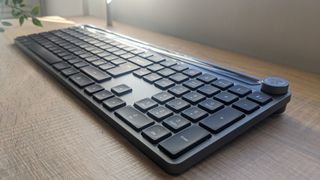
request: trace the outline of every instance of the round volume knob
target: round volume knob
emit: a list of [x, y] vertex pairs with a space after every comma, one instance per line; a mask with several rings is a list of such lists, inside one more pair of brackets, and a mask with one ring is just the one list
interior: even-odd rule
[[279, 95], [286, 94], [288, 92], [289, 82], [286, 80], [282, 78], [278, 77], [268, 77], [263, 80], [262, 81], [261, 90], [266, 93], [274, 95]]

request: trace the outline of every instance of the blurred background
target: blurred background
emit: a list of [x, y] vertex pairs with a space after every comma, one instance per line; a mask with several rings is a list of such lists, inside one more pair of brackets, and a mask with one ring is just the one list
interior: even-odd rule
[[[270, 0], [265, 1], [247, 0], [148, 0], [112, 0], [112, 12], [114, 20], [135, 26], [194, 41], [209, 45], [213, 47], [241, 53], [268, 61], [291, 66], [312, 72], [320, 73], [320, 9], [320, 0]], [[42, 13], [44, 15], [74, 16], [87, 15], [105, 18], [105, 0], [28, 0], [30, 4], [41, 3]], [[2, 9], [4, 16], [8, 16], [9, 13]]]

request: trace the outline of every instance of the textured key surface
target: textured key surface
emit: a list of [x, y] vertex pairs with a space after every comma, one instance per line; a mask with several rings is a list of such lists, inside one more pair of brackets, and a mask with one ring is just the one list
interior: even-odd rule
[[142, 131], [142, 135], [147, 138], [150, 142], [154, 144], [159, 142], [165, 139], [171, 135], [170, 131], [165, 128], [165, 127], [158, 125], [154, 125]]

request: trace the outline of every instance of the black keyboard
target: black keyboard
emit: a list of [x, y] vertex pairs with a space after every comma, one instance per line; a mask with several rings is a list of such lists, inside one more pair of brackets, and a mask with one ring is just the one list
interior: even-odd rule
[[185, 171], [237, 136], [244, 132], [253, 125], [273, 114], [283, 113], [292, 94], [288, 91], [289, 82], [279, 77], [269, 77], [260, 79], [204, 62], [192, 57], [184, 55], [151, 45], [120, 34], [86, 25], [15, 38], [15, 44], [48, 72], [56, 78], [65, 86], [122, 134], [139, 149], [167, 172], [171, 174], [179, 174]]

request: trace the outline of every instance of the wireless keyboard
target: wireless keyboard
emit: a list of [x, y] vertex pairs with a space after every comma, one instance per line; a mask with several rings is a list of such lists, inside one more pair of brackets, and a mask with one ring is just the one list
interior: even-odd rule
[[261, 79], [250, 76], [211, 64], [193, 57], [184, 55], [145, 43], [129, 37], [88, 25], [84, 25], [15, 38], [15, 43], [18, 47], [75, 94], [80, 99], [122, 134], [139, 149], [167, 172], [171, 174], [180, 174], [208, 156], [213, 152], [260, 121], [273, 114], [283, 113], [292, 94], [288, 90], [289, 82], [279, 77], [269, 77]]

